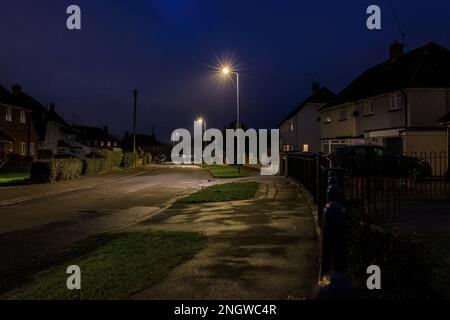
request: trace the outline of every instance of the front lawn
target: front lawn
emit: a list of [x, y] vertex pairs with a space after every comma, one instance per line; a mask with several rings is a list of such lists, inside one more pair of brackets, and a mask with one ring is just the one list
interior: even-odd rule
[[9, 184], [26, 180], [30, 178], [30, 174], [28, 173], [11, 173], [5, 174], [1, 173], [0, 176], [0, 185], [3, 184]]
[[186, 203], [197, 203], [218, 202], [250, 199], [254, 197], [259, 186], [258, 182], [241, 182], [237, 183], [230, 183], [212, 186], [204, 189], [187, 197], [181, 199], [177, 202]]
[[436, 236], [434, 237], [425, 237], [422, 239], [424, 243], [425, 249], [429, 256], [428, 265], [428, 271], [425, 276], [428, 284], [435, 296], [432, 298], [439, 299], [443, 299], [447, 300], [450, 299], [450, 236]]
[[[19, 288], [0, 297], [4, 299], [57, 299], [67, 300], [78, 299], [125, 299], [165, 278], [174, 267], [191, 258], [206, 245], [206, 238], [198, 233], [174, 232], [144, 232], [97, 235], [77, 243], [55, 256], [46, 258], [36, 262], [37, 271], [27, 270], [27, 274], [33, 274], [31, 281]], [[67, 290], [66, 281], [70, 275], [66, 274], [66, 268], [71, 265], [78, 265], [81, 269], [81, 290]], [[39, 272], [40, 263], [48, 267]]]
[[243, 166], [240, 167], [240, 173], [238, 167], [239, 166], [231, 165], [202, 165], [202, 168], [208, 169], [213, 176], [213, 177], [218, 178], [235, 178], [242, 177], [253, 176], [258, 174], [258, 171], [256, 169], [250, 168]]

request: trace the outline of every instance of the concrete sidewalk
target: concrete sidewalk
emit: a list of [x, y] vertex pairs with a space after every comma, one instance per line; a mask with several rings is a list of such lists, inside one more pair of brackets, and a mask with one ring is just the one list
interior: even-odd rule
[[318, 258], [317, 245], [311, 212], [295, 186], [283, 177], [253, 177], [244, 180], [254, 180], [262, 183], [255, 200], [190, 205], [177, 203], [167, 210], [136, 225], [130, 230], [142, 230], [151, 229], [201, 232], [209, 237], [208, 247], [191, 260], [176, 268], [163, 282], [137, 294], [134, 299], [302, 299], [310, 297], [318, 276]]
[[129, 169], [126, 170], [114, 172], [98, 176], [88, 177], [81, 177], [71, 180], [52, 183], [23, 185], [0, 187], [0, 206], [4, 206], [32, 200], [75, 191], [83, 190], [133, 177], [144, 173], [152, 169], [154, 167], [147, 167], [143, 168]]

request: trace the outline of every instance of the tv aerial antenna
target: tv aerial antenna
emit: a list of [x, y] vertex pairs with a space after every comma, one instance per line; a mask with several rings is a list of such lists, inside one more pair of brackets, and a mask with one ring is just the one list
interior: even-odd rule
[[392, 3], [392, 0], [388, 0], [391, 10], [395, 20], [400, 33], [402, 38], [402, 41], [406, 48], [406, 33], [404, 32], [397, 14], [394, 7]]

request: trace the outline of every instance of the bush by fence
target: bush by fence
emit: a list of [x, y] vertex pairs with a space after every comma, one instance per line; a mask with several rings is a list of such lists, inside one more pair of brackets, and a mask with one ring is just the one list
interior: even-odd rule
[[122, 166], [126, 168], [129, 168], [134, 166], [136, 162], [137, 158], [137, 157], [134, 153], [130, 152], [123, 154], [123, 159]]
[[0, 167], [0, 173], [20, 173], [29, 172], [31, 168], [33, 161], [33, 157], [14, 155], [10, 155], [3, 166]]
[[120, 151], [103, 150], [99, 150], [95, 152], [102, 157], [108, 160], [111, 168], [120, 167], [122, 163], [123, 159], [123, 153]]
[[152, 161], [152, 155], [149, 153], [145, 153], [141, 156], [143, 165], [146, 165], [151, 163]]
[[103, 174], [109, 172], [111, 169], [111, 164], [109, 160], [105, 158], [85, 158], [87, 159], [83, 159], [83, 166], [82, 175], [87, 176], [93, 176]]
[[53, 159], [49, 160], [42, 160], [34, 162], [31, 169], [31, 180], [38, 182], [49, 182], [72, 179], [81, 176], [83, 168], [83, 161], [76, 159]]

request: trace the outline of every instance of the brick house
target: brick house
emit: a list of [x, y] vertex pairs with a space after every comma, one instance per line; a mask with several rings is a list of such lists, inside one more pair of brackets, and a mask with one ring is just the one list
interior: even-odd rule
[[48, 108], [43, 105], [38, 101], [22, 91], [22, 88], [18, 85], [14, 85], [12, 88], [12, 93], [19, 102], [20, 104], [25, 106], [32, 111], [31, 116], [32, 121], [37, 133], [39, 141], [38, 146], [38, 150], [50, 150], [54, 153], [63, 152], [69, 152], [74, 139], [74, 134], [68, 123], [56, 112], [55, 105], [51, 103]]
[[334, 93], [325, 87], [320, 87], [320, 84], [314, 82], [312, 89], [312, 94], [306, 99], [279, 123], [278, 127], [280, 131], [280, 147], [282, 151], [295, 151], [312, 152], [317, 153], [321, 151], [320, 115], [319, 110], [323, 106], [337, 96]]
[[321, 121], [322, 150], [326, 153], [332, 152], [339, 146], [362, 144], [374, 144], [383, 146], [393, 152], [408, 153], [439, 153], [447, 150], [447, 135], [445, 127], [440, 123], [439, 119], [450, 110], [450, 50], [432, 42], [424, 46], [404, 54], [402, 44], [396, 43], [390, 47], [390, 56], [388, 60], [365, 71], [349, 85], [341, 91], [335, 99], [320, 109]]
[[0, 158], [3, 159], [10, 154], [35, 157], [37, 151], [38, 137], [31, 119], [32, 110], [24, 106], [7, 90], [4, 87], [0, 86]]

